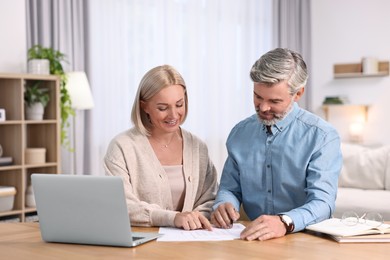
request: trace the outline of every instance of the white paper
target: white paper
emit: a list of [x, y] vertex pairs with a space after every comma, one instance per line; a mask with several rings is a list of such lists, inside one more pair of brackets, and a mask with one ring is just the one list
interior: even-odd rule
[[166, 242], [171, 241], [218, 241], [240, 239], [240, 234], [245, 227], [245, 226], [239, 223], [234, 223], [232, 228], [228, 229], [222, 229], [213, 227], [212, 231], [204, 230], [205, 229], [187, 231], [182, 229], [161, 227], [159, 229], [159, 233], [163, 235], [156, 240], [158, 241], [162, 241]]

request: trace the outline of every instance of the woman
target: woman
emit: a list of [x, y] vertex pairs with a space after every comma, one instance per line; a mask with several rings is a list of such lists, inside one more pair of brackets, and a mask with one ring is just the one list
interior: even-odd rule
[[206, 144], [189, 132], [179, 126], [185, 121], [188, 111], [188, 101], [185, 82], [179, 73], [172, 66], [164, 65], [152, 69], [146, 73], [140, 83], [132, 109], [132, 119], [134, 127], [114, 138], [111, 142], [104, 160], [106, 175], [122, 176], [124, 182], [127, 204], [132, 225], [145, 226], [172, 226], [189, 230], [204, 228], [211, 230], [209, 218], [217, 189], [217, 175], [216, 170], [208, 155]]

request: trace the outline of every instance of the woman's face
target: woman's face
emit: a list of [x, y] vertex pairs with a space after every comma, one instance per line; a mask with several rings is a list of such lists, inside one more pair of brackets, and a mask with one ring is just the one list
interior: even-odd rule
[[156, 131], [164, 133], [174, 132], [178, 130], [179, 127], [183, 120], [184, 115], [186, 110], [185, 97], [185, 93], [184, 88], [180, 85], [173, 85], [166, 87], [159, 92], [149, 100], [146, 102], [142, 101], [141, 104], [143, 110], [148, 114], [149, 114], [152, 125], [152, 131]]

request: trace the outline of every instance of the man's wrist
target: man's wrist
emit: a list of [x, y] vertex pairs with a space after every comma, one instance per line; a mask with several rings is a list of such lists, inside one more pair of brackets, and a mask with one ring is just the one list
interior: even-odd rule
[[283, 214], [280, 214], [278, 215], [281, 221], [284, 225], [286, 229], [286, 234], [293, 232], [293, 231], [295, 227], [293, 220], [287, 215]]

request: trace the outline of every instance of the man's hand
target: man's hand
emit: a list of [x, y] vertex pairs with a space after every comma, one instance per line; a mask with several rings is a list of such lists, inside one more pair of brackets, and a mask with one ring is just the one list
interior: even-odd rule
[[262, 241], [270, 239], [284, 236], [286, 234], [286, 230], [285, 226], [281, 220], [279, 216], [267, 215], [262, 215], [250, 223], [241, 233], [240, 238], [249, 241], [257, 239]]
[[211, 223], [215, 225], [216, 227], [221, 228], [227, 229], [232, 227], [233, 222], [239, 219], [240, 215], [231, 203], [224, 203], [219, 205], [217, 209], [212, 213], [211, 218]]
[[182, 228], [185, 230], [187, 230], [206, 229], [210, 231], [212, 230], [212, 227], [208, 219], [198, 211], [195, 211], [191, 212], [183, 212], [177, 213], [174, 219], [174, 223], [175, 227]]

